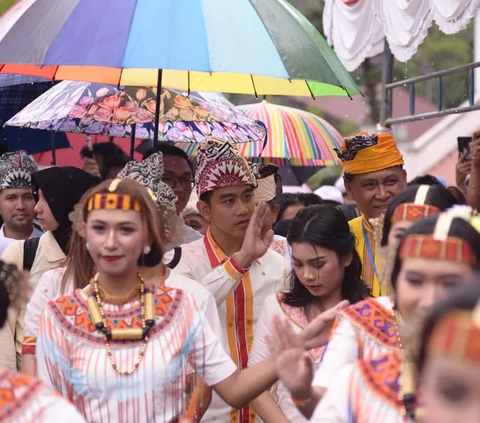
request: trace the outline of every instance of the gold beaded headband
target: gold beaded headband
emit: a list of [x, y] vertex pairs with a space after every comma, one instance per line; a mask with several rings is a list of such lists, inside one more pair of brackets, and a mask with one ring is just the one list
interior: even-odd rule
[[473, 311], [459, 310], [452, 310], [441, 318], [434, 329], [428, 342], [427, 347], [429, 354], [436, 356], [445, 355], [464, 359], [466, 358], [480, 363], [480, 301]]
[[109, 193], [97, 193], [87, 201], [87, 211], [98, 210], [115, 210], [132, 211], [141, 212], [141, 206], [139, 201], [135, 200], [128, 194], [118, 194], [114, 192], [121, 181], [120, 179], [116, 179], [109, 185]]

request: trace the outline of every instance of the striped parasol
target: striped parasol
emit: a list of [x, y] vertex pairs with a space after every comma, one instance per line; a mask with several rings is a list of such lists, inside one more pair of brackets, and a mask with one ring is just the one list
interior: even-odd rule
[[119, 0], [115, 1], [69, 0], [18, 0], [0, 19], [0, 73], [27, 74], [60, 80], [74, 80], [126, 86], [159, 86], [187, 91], [226, 92], [263, 95], [342, 96], [357, 94], [360, 90], [325, 40], [307, 19], [285, 0]]
[[261, 121], [267, 126], [267, 143], [260, 142], [246, 143], [237, 146], [242, 154], [254, 161], [275, 163], [281, 165], [288, 163], [293, 166], [323, 166], [339, 164], [334, 148], [339, 148], [342, 138], [341, 134], [328, 122], [312, 113], [289, 107], [277, 105], [262, 101], [261, 103], [239, 106], [250, 118]]

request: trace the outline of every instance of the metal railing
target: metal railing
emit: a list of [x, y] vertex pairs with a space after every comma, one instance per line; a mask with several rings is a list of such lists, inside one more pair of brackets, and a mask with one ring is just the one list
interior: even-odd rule
[[[475, 62], [469, 64], [431, 73], [417, 77], [391, 83], [384, 84], [382, 111], [382, 115], [385, 125], [389, 125], [412, 122], [426, 119], [442, 117], [447, 115], [463, 113], [480, 110], [480, 104], [475, 104], [475, 69], [480, 67], [480, 62]], [[462, 72], [468, 72], [468, 97], [469, 105], [460, 107], [443, 108], [443, 77], [450, 75], [459, 73]], [[415, 86], [417, 83], [437, 79], [437, 111], [418, 114], [415, 114]], [[398, 87], [409, 87], [409, 116], [392, 118], [393, 101], [392, 90]]]

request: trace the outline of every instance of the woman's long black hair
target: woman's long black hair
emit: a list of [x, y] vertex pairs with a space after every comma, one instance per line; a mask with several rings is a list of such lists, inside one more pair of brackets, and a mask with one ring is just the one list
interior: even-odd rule
[[[347, 221], [339, 207], [331, 205], [319, 205], [300, 210], [292, 222], [286, 239], [291, 247], [294, 243], [305, 243], [329, 249], [335, 252], [340, 260], [348, 254], [354, 255], [350, 264], [346, 268], [342, 288], [342, 298], [348, 300], [352, 304], [371, 296], [370, 290], [361, 279], [361, 263], [355, 248], [355, 238], [351, 232]], [[283, 294], [283, 302], [294, 307], [308, 307], [315, 297], [306, 289], [292, 270], [289, 280], [289, 291]]]
[[[383, 235], [381, 243], [382, 247], [388, 245], [388, 239], [392, 224], [391, 220], [396, 208], [401, 204], [412, 203], [414, 202], [418, 191], [421, 185], [410, 185], [399, 193], [392, 201], [389, 206], [385, 215], [383, 231]], [[448, 209], [459, 203], [451, 192], [441, 185], [430, 185], [425, 201], [425, 205], [428, 205], [436, 207], [441, 211]]]
[[[434, 233], [439, 216], [434, 216], [421, 221], [412, 226], [404, 235], [398, 247], [395, 257], [395, 259], [391, 276], [391, 282], [394, 290], [396, 290], [397, 282], [402, 266], [402, 261], [399, 254], [403, 244], [408, 236], [416, 234], [421, 235], [431, 235]], [[459, 217], [455, 217], [452, 222], [448, 234], [449, 237], [454, 237], [463, 240], [469, 244], [474, 254], [478, 258], [480, 258], [480, 233], [465, 220]]]

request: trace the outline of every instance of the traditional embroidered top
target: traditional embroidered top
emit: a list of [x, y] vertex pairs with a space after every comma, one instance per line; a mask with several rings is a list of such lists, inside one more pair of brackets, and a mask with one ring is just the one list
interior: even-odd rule
[[[380, 283], [378, 279], [369, 253], [368, 246], [370, 246], [370, 250], [377, 269], [380, 269], [381, 262], [375, 253], [375, 234], [369, 222], [362, 216], [361, 216], [354, 219], [349, 222], [350, 230], [354, 234], [356, 241], [356, 249], [362, 264], [362, 279], [371, 289], [372, 295], [375, 297], [386, 294], [387, 286], [380, 286]], [[365, 238], [362, 226], [364, 226], [368, 241]], [[382, 274], [377, 276], [382, 277]]]
[[[247, 368], [249, 352], [253, 343], [253, 331], [266, 298], [284, 287], [285, 276], [288, 271], [287, 263], [280, 255], [270, 250], [262, 257], [254, 262], [248, 271], [242, 270], [235, 262], [233, 258], [228, 258], [221, 249], [208, 231], [206, 236], [201, 240], [182, 246], [182, 257], [175, 271], [180, 273], [203, 284], [215, 297], [222, 325], [223, 339], [229, 353], [239, 369]], [[219, 422], [246, 423], [255, 421], [255, 415], [248, 406], [241, 410], [233, 409], [226, 404], [214, 393], [212, 402], [202, 422], [214, 421]]]
[[291, 264], [291, 250], [285, 237], [278, 235], [274, 235], [270, 248], [271, 249], [279, 254], [283, 256], [289, 265]]
[[313, 414], [311, 422], [324, 423], [403, 423], [410, 422], [404, 415], [404, 404], [399, 394], [399, 381], [403, 356], [399, 351], [385, 354], [374, 359], [366, 360], [361, 360], [354, 364], [347, 366], [336, 376], [335, 381], [329, 388]]
[[342, 367], [359, 359], [369, 359], [377, 357], [388, 352], [400, 351], [400, 347], [392, 307], [392, 303], [388, 296], [387, 297], [371, 298], [357, 303], [342, 311], [335, 320], [328, 343], [313, 382], [313, 386], [329, 387], [331, 383], [337, 376]]
[[[282, 302], [282, 293], [277, 293], [267, 298], [257, 323], [253, 345], [249, 359], [249, 366], [256, 364], [268, 357], [270, 353], [266, 338], [273, 335], [271, 324], [273, 316], [278, 315], [287, 317], [296, 333], [300, 333], [308, 324], [309, 320], [302, 308], [290, 306]], [[272, 389], [272, 393], [275, 397], [278, 405], [291, 423], [305, 423], [309, 421], [299, 411], [292, 401], [290, 391], [279, 381]], [[324, 345], [322, 347], [309, 351], [310, 356], [314, 362], [316, 366], [324, 350]]]
[[84, 419], [72, 405], [53, 391], [43, 382], [33, 379], [28, 376], [4, 369], [0, 371], [0, 421], [6, 423], [48, 423], [52, 422], [61, 423], [85, 423]]
[[[236, 367], [199, 311], [192, 297], [182, 290], [156, 287], [154, 304], [156, 317], [155, 325], [150, 332], [144, 358], [138, 370], [130, 375], [119, 375], [113, 368], [107, 356], [102, 333], [95, 329], [89, 315], [86, 302], [91, 289], [89, 285], [83, 290], [78, 290], [69, 296], [63, 296], [50, 303], [40, 320], [37, 342], [37, 366], [39, 376], [72, 402], [83, 415], [88, 422], [116, 422], [120, 423], [143, 422], [170, 422], [186, 409], [185, 378], [194, 368], [209, 386], [219, 383], [235, 372]], [[136, 300], [121, 306], [110, 304], [104, 304], [106, 320], [115, 328], [141, 327], [140, 317], [140, 301]], [[139, 355], [144, 341], [111, 341], [110, 345], [116, 362], [120, 370], [130, 368]]]
[[[61, 296], [61, 282], [66, 269], [63, 267], [48, 271], [41, 277], [35, 290], [27, 306], [25, 318], [25, 325], [22, 350], [22, 354], [35, 354], [36, 339], [38, 332], [38, 326], [40, 317], [49, 302]], [[169, 288], [183, 289], [194, 297], [199, 309], [205, 317], [213, 331], [218, 337], [221, 332], [221, 326], [215, 301], [211, 293], [200, 284], [195, 281], [177, 273], [170, 271], [168, 276], [165, 281], [165, 286]], [[65, 294], [71, 294], [73, 290], [73, 283], [68, 283]]]

